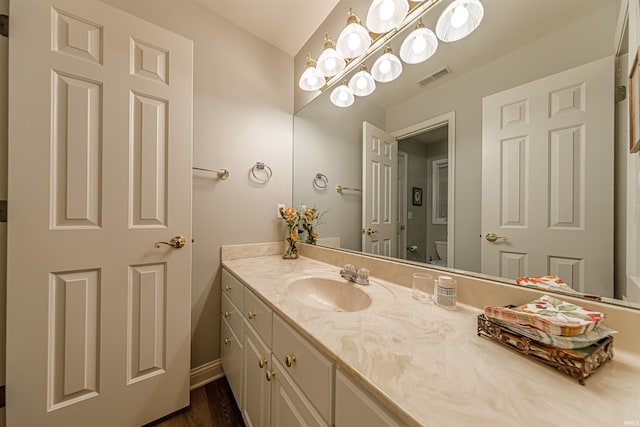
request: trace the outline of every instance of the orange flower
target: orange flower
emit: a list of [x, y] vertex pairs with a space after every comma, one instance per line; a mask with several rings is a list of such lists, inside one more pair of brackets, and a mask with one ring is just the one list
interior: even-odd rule
[[283, 211], [281, 210], [283, 218], [288, 222], [292, 222], [297, 214], [297, 213], [294, 209], [289, 207], [290, 208], [287, 208]]
[[289, 237], [292, 241], [296, 242], [298, 238], [298, 234], [296, 233], [290, 233]]
[[311, 233], [311, 236], [315, 239], [317, 239], [319, 235], [318, 234], [318, 233], [314, 231], [314, 232]]
[[311, 221], [314, 219], [317, 209], [315, 208], [307, 208], [305, 211], [304, 216], [307, 221]]

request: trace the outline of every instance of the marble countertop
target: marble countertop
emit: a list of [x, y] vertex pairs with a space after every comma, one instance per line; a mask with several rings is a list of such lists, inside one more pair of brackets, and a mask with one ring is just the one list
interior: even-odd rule
[[353, 374], [361, 384], [388, 405], [389, 409], [410, 425], [444, 426], [591, 426], [640, 425], [640, 356], [616, 350], [614, 359], [607, 363], [586, 380], [585, 386], [555, 369], [516, 353], [488, 339], [477, 336], [477, 316], [482, 310], [459, 304], [455, 312], [427, 303], [421, 303], [411, 298], [411, 289], [373, 278], [373, 288], [359, 287], [372, 295], [373, 303], [368, 309], [357, 312], [329, 312], [308, 306], [288, 296], [286, 282], [307, 270], [335, 271], [337, 279], [339, 268], [311, 259], [284, 260], [278, 255], [223, 261], [223, 265], [265, 300], [277, 313], [293, 322], [298, 330], [319, 347], [342, 368]]

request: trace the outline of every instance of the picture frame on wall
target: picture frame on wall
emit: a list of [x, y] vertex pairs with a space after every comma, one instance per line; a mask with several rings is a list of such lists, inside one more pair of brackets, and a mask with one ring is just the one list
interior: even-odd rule
[[640, 50], [638, 47], [632, 66], [629, 77], [628, 86], [629, 118], [629, 149], [631, 153], [634, 153], [640, 151], [640, 75], [638, 59]]
[[422, 189], [417, 187], [413, 187], [412, 192], [412, 205], [417, 206], [422, 206], [422, 196], [423, 191]]

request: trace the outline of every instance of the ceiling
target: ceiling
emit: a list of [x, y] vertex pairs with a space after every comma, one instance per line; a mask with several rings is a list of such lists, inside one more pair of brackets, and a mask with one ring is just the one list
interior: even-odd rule
[[334, 8], [340, 0], [195, 0], [198, 2], [257, 37], [266, 41], [293, 57], [297, 54], [306, 42]]

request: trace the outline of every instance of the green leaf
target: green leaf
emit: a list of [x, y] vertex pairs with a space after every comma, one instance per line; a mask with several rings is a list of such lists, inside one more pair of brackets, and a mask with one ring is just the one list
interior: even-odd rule
[[546, 302], [555, 307], [557, 307], [562, 304], [563, 304], [563, 301], [551, 297], [550, 296]]
[[564, 315], [568, 317], [576, 318], [589, 321], [589, 320], [593, 320], [591, 318], [585, 315], [579, 313], [571, 312], [563, 312]]
[[560, 311], [573, 311], [577, 310], [578, 306], [571, 304], [564, 304], [557, 307]]
[[542, 310], [535, 313], [535, 314], [552, 317], [556, 317], [558, 313], [556, 311], [546, 310]]

